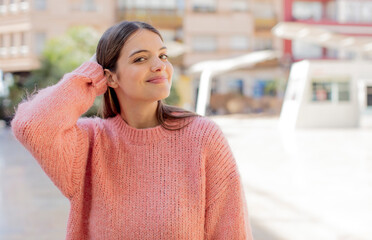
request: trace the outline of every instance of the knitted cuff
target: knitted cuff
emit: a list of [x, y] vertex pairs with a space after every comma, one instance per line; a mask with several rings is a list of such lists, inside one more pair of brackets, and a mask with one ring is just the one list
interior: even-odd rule
[[84, 63], [72, 72], [72, 74], [75, 74], [80, 75], [86, 77], [91, 80], [92, 86], [95, 88], [97, 96], [98, 96], [104, 93], [107, 89], [106, 78], [105, 78], [103, 69], [101, 65], [95, 62], [89, 61]]

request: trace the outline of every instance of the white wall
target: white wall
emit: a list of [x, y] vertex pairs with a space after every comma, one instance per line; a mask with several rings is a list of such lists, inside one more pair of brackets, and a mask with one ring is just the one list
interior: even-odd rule
[[[287, 128], [325, 127], [355, 127], [359, 126], [360, 112], [360, 99], [358, 85], [366, 76], [372, 76], [372, 70], [369, 63], [364, 62], [317, 60], [312, 61], [306, 60], [293, 64], [288, 84], [282, 111], [280, 118], [280, 126]], [[312, 101], [312, 78], [350, 78], [350, 84], [349, 101], [339, 101], [334, 99], [330, 101]]]

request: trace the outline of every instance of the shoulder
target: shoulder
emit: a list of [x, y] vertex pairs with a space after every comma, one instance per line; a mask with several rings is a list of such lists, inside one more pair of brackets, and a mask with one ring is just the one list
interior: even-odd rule
[[77, 124], [78, 127], [85, 130], [89, 132], [90, 135], [95, 135], [99, 132], [101, 131], [106, 127], [104, 127], [106, 120], [99, 117], [83, 117], [78, 119]]
[[190, 131], [192, 132], [194, 136], [198, 136], [201, 137], [206, 144], [210, 144], [211, 142], [220, 141], [221, 141], [221, 138], [224, 139], [224, 135], [220, 127], [211, 119], [207, 117], [199, 116], [193, 118], [190, 124], [186, 127], [186, 131]]
[[207, 117], [202, 116], [198, 116], [194, 118], [190, 124], [192, 126], [198, 128], [198, 130], [209, 131], [213, 131], [220, 130], [220, 127], [211, 119]]

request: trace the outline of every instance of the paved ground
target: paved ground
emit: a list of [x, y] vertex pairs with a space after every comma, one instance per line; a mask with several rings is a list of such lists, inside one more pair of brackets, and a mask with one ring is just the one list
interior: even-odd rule
[[[253, 231], [256, 240], [368, 240], [372, 239], [372, 146], [371, 148], [372, 128], [346, 129], [329, 129], [303, 130], [292, 133], [277, 131], [277, 119], [250, 119], [235, 117], [219, 117], [214, 119], [222, 128], [230, 143], [237, 161], [245, 188]], [[8, 129], [0, 127], [0, 240], [17, 240], [21, 239], [36, 240], [64, 239], [69, 205], [32, 158], [28, 152], [15, 141]]]

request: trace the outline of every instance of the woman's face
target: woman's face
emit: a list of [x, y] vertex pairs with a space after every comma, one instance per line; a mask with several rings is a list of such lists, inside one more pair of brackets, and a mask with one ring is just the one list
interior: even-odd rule
[[167, 57], [167, 50], [160, 37], [156, 34], [148, 30], [141, 29], [134, 33], [126, 42], [121, 50], [118, 61], [117, 60], [116, 72], [111, 75], [113, 82], [109, 80], [108, 85], [114, 88], [119, 100], [129, 100], [151, 102], [163, 99], [169, 96], [172, 79], [173, 68]]

